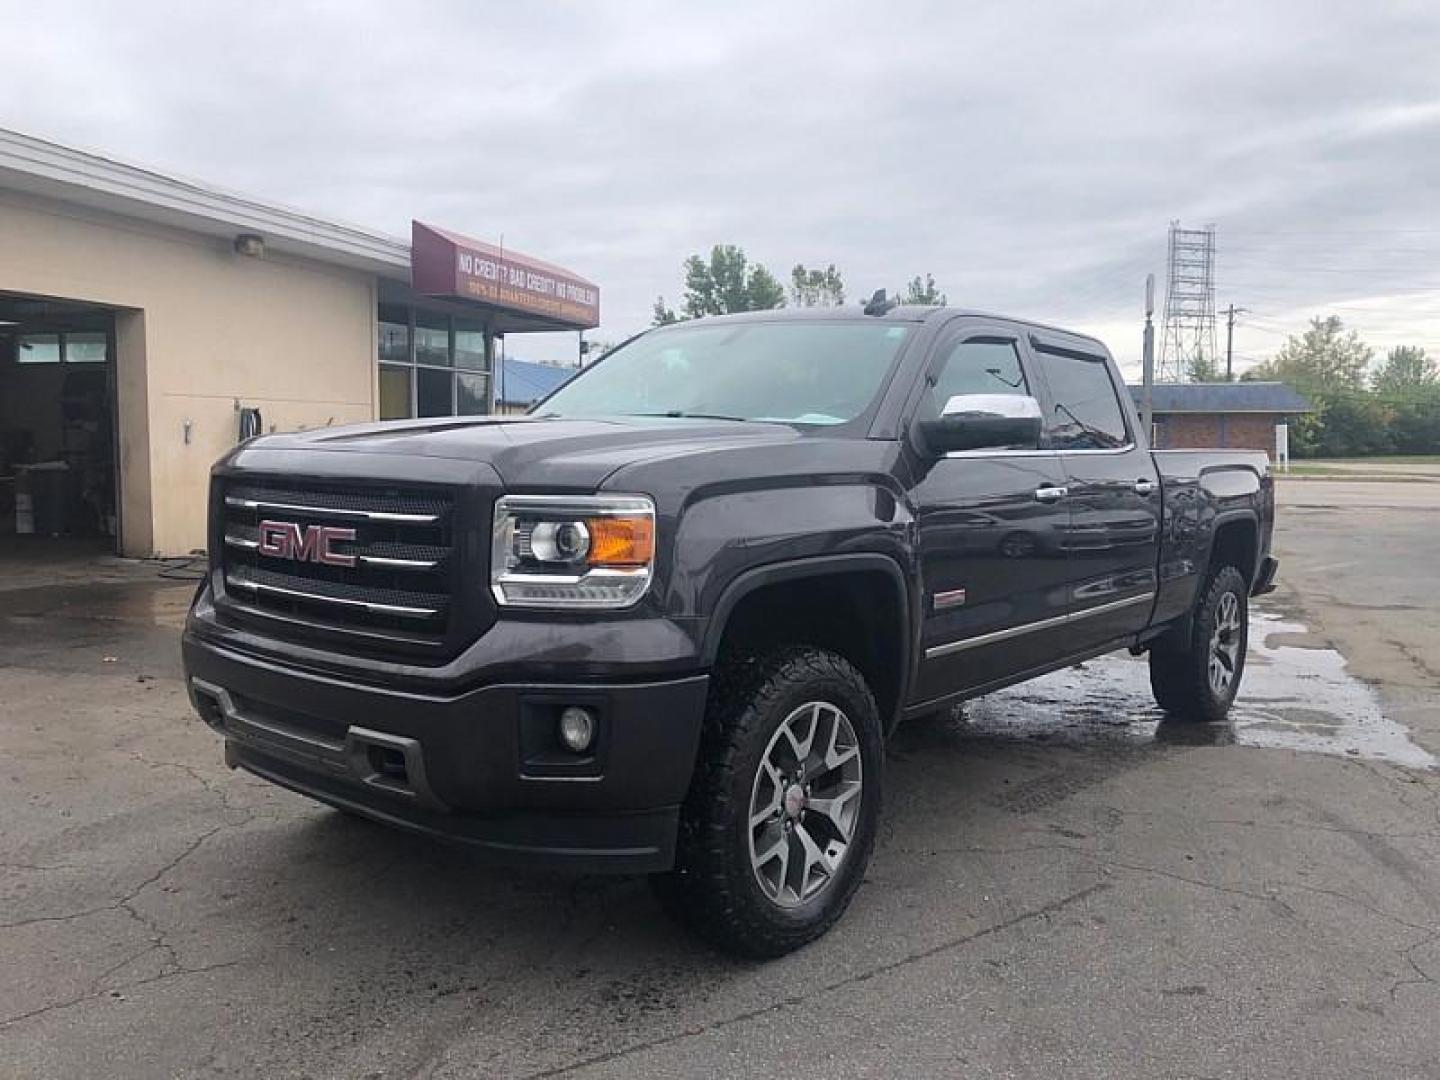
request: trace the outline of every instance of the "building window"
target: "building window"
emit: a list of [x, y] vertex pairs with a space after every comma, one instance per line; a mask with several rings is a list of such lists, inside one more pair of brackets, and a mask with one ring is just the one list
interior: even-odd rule
[[415, 361], [418, 365], [446, 367], [452, 366], [450, 351], [450, 335], [449, 320], [446, 316], [417, 311], [415, 315]]
[[381, 363], [379, 370], [379, 420], [408, 419], [413, 415], [411, 404], [411, 368]]
[[109, 359], [108, 335], [103, 331], [71, 331], [62, 333], [29, 333], [20, 335], [17, 340], [17, 362], [23, 364], [58, 364], [62, 362], [73, 364], [106, 363]]
[[488, 376], [482, 373], [461, 372], [457, 374], [457, 415], [484, 415], [487, 411], [487, 390]]
[[84, 332], [71, 332], [64, 335], [63, 348], [65, 363], [104, 363], [108, 361], [108, 336], [102, 331], [88, 331]]
[[488, 402], [484, 330], [481, 322], [394, 304], [380, 304], [378, 316], [379, 420], [485, 414]]
[[455, 340], [454, 367], [475, 371], [486, 371], [483, 327], [463, 319], [456, 319], [454, 336]]
[[448, 371], [420, 367], [417, 371], [417, 403], [416, 416], [421, 417], [440, 417], [453, 415], [453, 374]]
[[21, 334], [18, 339], [17, 362], [23, 364], [59, 364], [61, 357], [60, 334]]
[[409, 345], [409, 309], [401, 305], [381, 304], [379, 310], [378, 335], [379, 333], [378, 356], [380, 363], [405, 364], [412, 363]]

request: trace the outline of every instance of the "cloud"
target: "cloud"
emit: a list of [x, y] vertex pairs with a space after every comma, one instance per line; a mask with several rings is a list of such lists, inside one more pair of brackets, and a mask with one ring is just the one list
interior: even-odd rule
[[[614, 341], [645, 325], [656, 294], [678, 299], [681, 261], [715, 243], [738, 243], [780, 275], [796, 262], [839, 265], [855, 297], [930, 271], [955, 303], [1103, 330], [1119, 358], [1137, 361], [1144, 274], [1163, 276], [1167, 222], [1217, 223], [1219, 298], [1259, 313], [1240, 332], [1246, 358], [1263, 356], [1310, 312], [1347, 308], [1378, 336], [1440, 347], [1440, 230], [1433, 225], [1440, 151], [1433, 57], [1440, 48], [1440, 13], [1421, 3], [1330, 5], [1321, 19], [1308, 2], [1218, 3], [1176, 12], [1142, 3], [799, 4], [392, 5], [372, 1], [337, 4], [50, 4], [43, 19], [16, 3], [7, 15], [7, 63], [0, 67], [0, 123], [402, 235], [417, 216], [570, 266], [601, 285], [605, 323], [597, 336]], [[510, 342], [517, 355], [573, 355], [572, 339]]]

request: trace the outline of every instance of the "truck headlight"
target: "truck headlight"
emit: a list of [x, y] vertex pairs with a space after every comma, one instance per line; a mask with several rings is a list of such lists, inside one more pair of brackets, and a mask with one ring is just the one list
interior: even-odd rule
[[625, 608], [637, 602], [648, 588], [653, 570], [655, 542], [655, 507], [648, 496], [519, 496], [500, 497], [495, 506], [490, 588], [498, 604], [506, 607], [608, 609]]

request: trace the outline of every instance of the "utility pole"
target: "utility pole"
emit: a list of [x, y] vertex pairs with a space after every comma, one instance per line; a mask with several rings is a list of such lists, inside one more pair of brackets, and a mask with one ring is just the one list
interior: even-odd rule
[[1147, 274], [1145, 289], [1145, 318], [1142, 353], [1142, 425], [1147, 446], [1150, 441], [1153, 428], [1154, 341], [1153, 313], [1154, 309], [1154, 274]]
[[1233, 381], [1233, 334], [1237, 315], [1245, 313], [1247, 309], [1237, 308], [1232, 302], [1227, 309], [1227, 333], [1226, 356], [1226, 382]]

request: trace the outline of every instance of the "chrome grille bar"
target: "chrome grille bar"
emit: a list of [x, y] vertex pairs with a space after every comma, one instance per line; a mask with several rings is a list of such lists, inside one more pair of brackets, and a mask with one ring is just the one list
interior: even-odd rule
[[226, 495], [225, 504], [235, 508], [256, 511], [262, 510], [338, 517], [359, 518], [372, 521], [399, 522], [414, 524], [431, 524], [439, 521], [439, 516], [432, 514], [418, 514], [293, 504], [252, 499]]
[[[438, 560], [412, 559], [361, 554], [356, 554], [356, 558], [360, 564], [382, 568], [427, 571], [435, 569], [439, 565]], [[259, 544], [257, 540], [230, 534], [225, 534], [224, 541], [227, 546], [250, 551], [258, 550]]]
[[371, 613], [413, 618], [430, 618], [440, 613], [438, 609], [406, 606], [327, 596], [300, 590], [260, 583], [227, 574], [226, 581], [227, 586], [259, 594], [267, 594], [293, 599], [365, 610]]
[[439, 564], [435, 560], [423, 560], [367, 555], [358, 555], [358, 559], [363, 564], [386, 568], [417, 570], [432, 570]]

